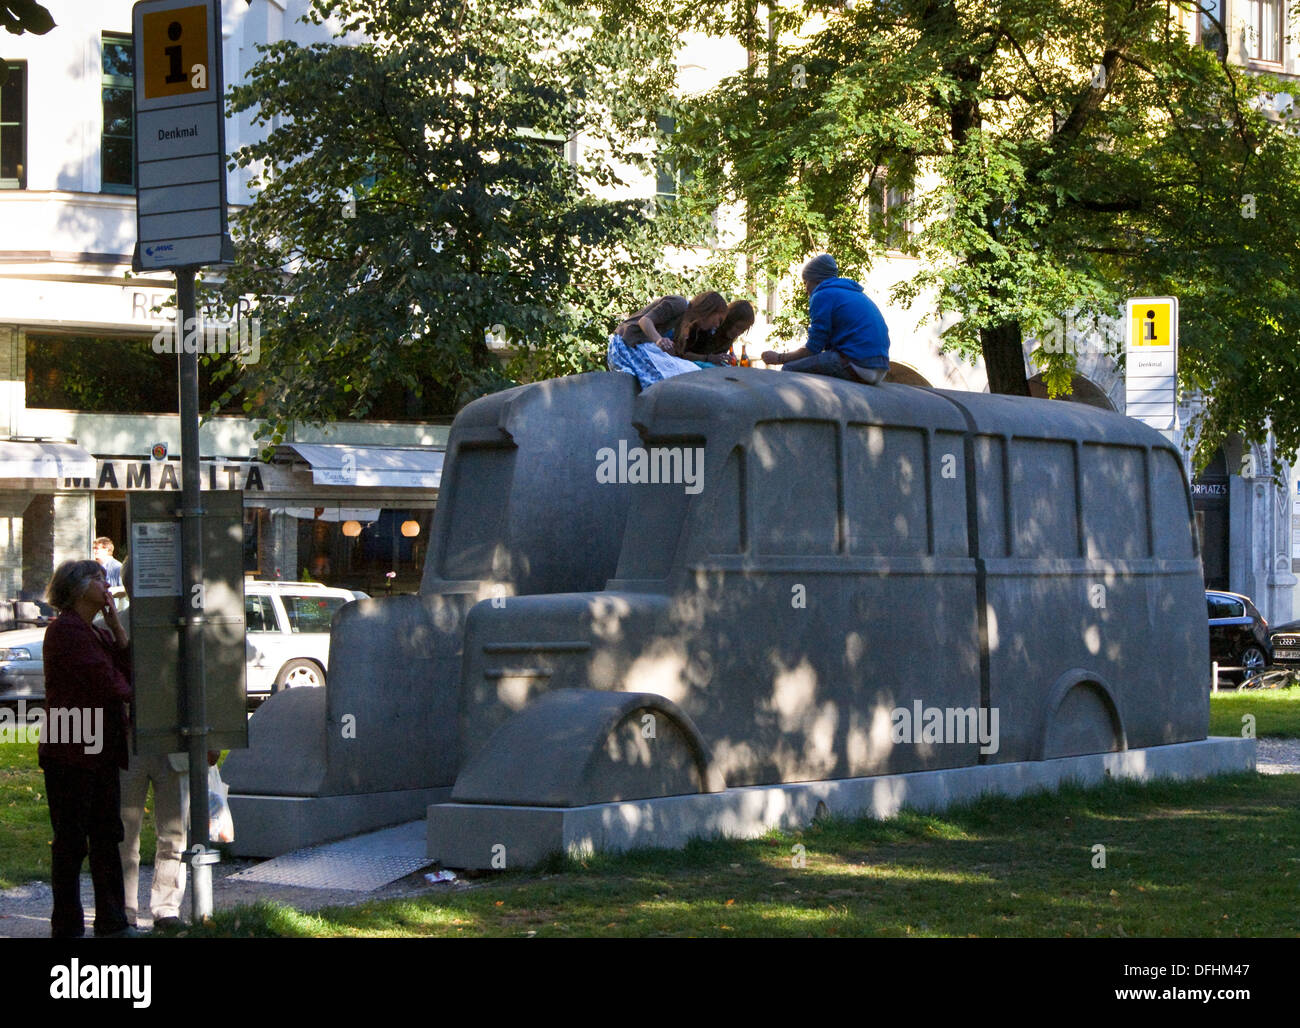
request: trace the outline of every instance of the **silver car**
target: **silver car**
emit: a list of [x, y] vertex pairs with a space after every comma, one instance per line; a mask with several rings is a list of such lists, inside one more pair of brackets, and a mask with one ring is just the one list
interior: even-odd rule
[[[256, 698], [287, 688], [324, 685], [328, 661], [330, 629], [334, 614], [345, 604], [366, 594], [307, 582], [245, 581], [246, 661], [247, 694]], [[39, 703], [44, 701], [43, 646], [45, 627], [0, 632], [0, 702], [13, 703], [22, 700]], [[115, 588], [113, 593], [119, 612], [127, 612], [129, 604], [123, 589]]]
[[[43, 659], [43, 646], [46, 626], [0, 632], [0, 703], [12, 703], [23, 700], [39, 703], [44, 701], [45, 685]], [[123, 588], [114, 586], [111, 590], [117, 610], [124, 614], [129, 608], [129, 601]], [[96, 623], [102, 625], [102, 619], [97, 617]]]
[[19, 700], [44, 701], [44, 677], [42, 651], [45, 628], [29, 628], [0, 633], [0, 702], [15, 702]]

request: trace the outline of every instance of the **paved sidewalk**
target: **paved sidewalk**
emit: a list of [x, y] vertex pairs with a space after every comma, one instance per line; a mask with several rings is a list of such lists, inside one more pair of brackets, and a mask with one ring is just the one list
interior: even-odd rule
[[[433, 867], [423, 856], [424, 821], [419, 821], [284, 856], [272, 861], [228, 861], [214, 867], [213, 907], [220, 910], [265, 900], [308, 911], [328, 906], [352, 905], [377, 899], [400, 898], [471, 886], [460, 877], [453, 883], [429, 884], [423, 873]], [[36, 882], [0, 892], [0, 938], [49, 938], [52, 895], [49, 882]], [[143, 905], [138, 926], [143, 929], [153, 928], [147, 909], [153, 867], [145, 864], [140, 868], [140, 895]], [[87, 936], [92, 934], [93, 890], [88, 872], [81, 877], [83, 907], [87, 910]], [[183, 915], [188, 921], [190, 894], [187, 886]]]
[[306, 887], [314, 889], [337, 889], [369, 893], [383, 888], [404, 877], [432, 866], [434, 862], [426, 856], [427, 841], [425, 821], [414, 821], [409, 823], [289, 853], [236, 873], [231, 877], [243, 883]]
[[1260, 774], [1300, 774], [1300, 739], [1258, 739], [1256, 749], [1257, 769]]

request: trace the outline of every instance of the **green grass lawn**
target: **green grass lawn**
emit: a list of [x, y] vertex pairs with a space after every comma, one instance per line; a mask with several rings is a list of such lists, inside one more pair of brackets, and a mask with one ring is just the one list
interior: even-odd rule
[[49, 880], [50, 870], [49, 846], [51, 834], [48, 812], [45, 802], [43, 776], [36, 764], [36, 744], [11, 742], [0, 746], [0, 888], [7, 888], [35, 880]]
[[[9, 888], [36, 880], [49, 881], [51, 828], [45, 799], [43, 774], [37, 764], [36, 744], [32, 742], [0, 742], [0, 889]], [[143, 863], [151, 863], [154, 857], [155, 839], [151, 797], [142, 828], [141, 857]]]
[[[474, 888], [306, 914], [266, 904], [218, 914], [212, 926], [187, 933], [235, 936], [422, 936], [735, 935], [1296, 936], [1300, 871], [1300, 776], [1242, 775], [1195, 783], [1118, 784], [1019, 799], [992, 798], [938, 815], [905, 814], [888, 822], [820, 823], [801, 832], [770, 835], [760, 840], [697, 843], [680, 852], [658, 852], [553, 864], [548, 872], [495, 874], [478, 879]], [[34, 744], [0, 744], [0, 888], [49, 877], [49, 827]], [[1241, 714], [1252, 713], [1258, 736], [1300, 736], [1300, 688], [1285, 691], [1217, 694], [1211, 698], [1211, 734], [1240, 736]], [[142, 850], [148, 863], [155, 849], [152, 818], [147, 816]]]
[[1300, 884], [1300, 776], [1239, 775], [1206, 782], [1110, 786], [1018, 799], [992, 798], [938, 816], [909, 814], [884, 822], [830, 822], [753, 841], [697, 843], [680, 852], [649, 852], [556, 865], [546, 874], [501, 874], [481, 880], [474, 889], [302, 914], [268, 904], [219, 913], [212, 926], [187, 933], [211, 936], [351, 937], [568, 936], [926, 936], [1165, 937], [1298, 936], [1296, 895]]
[[1300, 738], [1300, 685], [1276, 690], [1223, 691], [1211, 695], [1210, 735], [1225, 736], [1241, 736], [1243, 727], [1242, 715], [1251, 714], [1255, 719], [1255, 733], [1257, 737]]

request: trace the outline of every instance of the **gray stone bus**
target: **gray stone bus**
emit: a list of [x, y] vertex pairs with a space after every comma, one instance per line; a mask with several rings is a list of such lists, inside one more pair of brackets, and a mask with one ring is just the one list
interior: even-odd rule
[[[500, 824], [490, 811], [553, 811], [669, 796], [701, 801], [744, 787], [860, 780], [901, 773], [1028, 762], [1205, 740], [1208, 724], [1208, 635], [1189, 493], [1176, 449], [1137, 421], [1077, 404], [844, 381], [757, 369], [721, 368], [682, 375], [640, 391], [630, 375], [597, 372], [527, 385], [475, 400], [454, 421], [420, 594], [347, 604], [332, 624], [329, 688], [273, 695], [249, 723], [251, 749], [226, 761], [239, 851], [263, 856], [429, 811], [430, 838], [470, 840], [466, 866], [484, 866]], [[724, 812], [697, 830], [730, 832]]]
[[[575, 690], [654, 693], [673, 702], [727, 786], [840, 778], [1101, 752], [1205, 738], [1208, 721], [1206, 625], [1189, 496], [1178, 453], [1161, 435], [1130, 419], [1077, 404], [888, 386], [872, 388], [826, 378], [744, 369], [717, 369], [670, 379], [636, 395], [628, 376], [599, 374], [541, 383], [480, 400], [456, 421], [423, 592], [484, 596], [467, 614], [460, 683], [460, 755], [466, 762], [484, 750], [492, 734], [548, 691]], [[480, 801], [501, 800], [519, 774], [497, 766], [475, 774]], [[573, 731], [581, 703], [560, 717]]]

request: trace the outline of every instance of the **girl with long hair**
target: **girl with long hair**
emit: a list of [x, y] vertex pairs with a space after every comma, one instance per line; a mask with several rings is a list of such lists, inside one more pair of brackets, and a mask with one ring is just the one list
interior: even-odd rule
[[695, 326], [688, 335], [681, 336], [683, 350], [679, 355], [689, 360], [713, 364], [726, 363], [726, 358], [733, 344], [755, 324], [755, 310], [748, 301], [738, 300], [727, 306], [723, 320], [717, 328], [710, 332]]
[[[677, 374], [698, 369], [698, 365], [681, 357], [678, 350], [682, 342], [693, 332], [714, 330], [722, 323], [727, 311], [726, 300], [717, 292], [704, 292], [689, 301], [680, 296], [663, 297], [620, 323], [610, 340], [608, 358], [610, 369], [632, 373], [644, 387]], [[654, 347], [646, 347], [644, 343], [654, 343]]]

